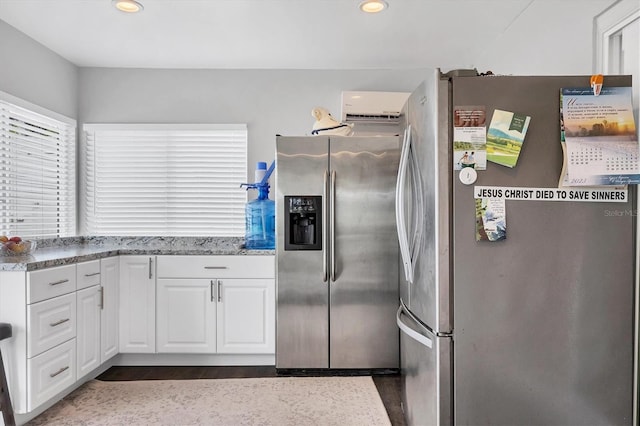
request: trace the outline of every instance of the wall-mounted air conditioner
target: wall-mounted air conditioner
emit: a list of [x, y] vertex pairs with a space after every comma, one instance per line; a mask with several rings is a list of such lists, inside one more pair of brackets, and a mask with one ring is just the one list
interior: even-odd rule
[[349, 123], [398, 124], [401, 111], [410, 93], [400, 92], [357, 91], [356, 91], [344, 91], [342, 94], [342, 108], [341, 121]]

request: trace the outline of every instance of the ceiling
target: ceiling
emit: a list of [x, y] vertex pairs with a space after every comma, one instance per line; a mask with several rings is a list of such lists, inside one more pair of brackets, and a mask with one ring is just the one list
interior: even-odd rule
[[[383, 13], [372, 15], [361, 13], [357, 7], [360, 0], [140, 0], [145, 8], [142, 13], [130, 15], [116, 10], [109, 0], [0, 0], [0, 19], [77, 65], [83, 67], [188, 68], [366, 69], [371, 68], [413, 68], [446, 66], [454, 58], [465, 58], [471, 65], [484, 48], [517, 28], [529, 28], [546, 13], [552, 13], [557, 3], [574, 3], [578, 14], [582, 3], [594, 0], [387, 0], [390, 6]], [[539, 25], [546, 31], [560, 30]], [[614, 1], [599, 0], [603, 5]]]

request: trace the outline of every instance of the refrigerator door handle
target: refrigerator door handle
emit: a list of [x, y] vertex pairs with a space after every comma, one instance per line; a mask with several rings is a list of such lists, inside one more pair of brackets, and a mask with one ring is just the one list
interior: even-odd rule
[[427, 337], [417, 332], [404, 323], [401, 318], [403, 313], [405, 313], [403, 305], [401, 304], [398, 309], [396, 317], [396, 321], [399, 328], [405, 334], [424, 346], [431, 348], [433, 347], [433, 341]]
[[408, 126], [405, 130], [397, 179], [396, 188], [396, 197], [395, 204], [396, 222], [400, 251], [406, 279], [409, 283], [413, 283], [413, 277], [407, 232], [405, 218], [405, 207], [404, 209], [406, 172], [408, 165], [408, 159], [410, 147], [410, 137], [409, 137], [411, 126]]
[[323, 258], [323, 282], [327, 282], [328, 278], [328, 261], [327, 238], [328, 229], [327, 224], [328, 202], [327, 195], [327, 191], [329, 175], [329, 171], [325, 169], [324, 175], [323, 196], [322, 228], [322, 238]]
[[336, 173], [334, 169], [331, 174], [331, 189], [330, 193], [331, 195], [330, 226], [330, 234], [331, 232], [330, 241], [330, 267], [331, 281], [335, 282], [336, 278], [335, 246], [335, 226], [336, 192]]
[[409, 151], [408, 156], [408, 169], [411, 175], [412, 194], [415, 198], [412, 201], [413, 215], [413, 221], [411, 233], [412, 237], [411, 243], [408, 250], [409, 254], [409, 266], [411, 270], [411, 276], [413, 277], [415, 262], [419, 255], [424, 227], [424, 212], [425, 210], [423, 192], [421, 189], [422, 178], [417, 158], [411, 143], [411, 135], [410, 128], [407, 137], [409, 139], [408, 144]]

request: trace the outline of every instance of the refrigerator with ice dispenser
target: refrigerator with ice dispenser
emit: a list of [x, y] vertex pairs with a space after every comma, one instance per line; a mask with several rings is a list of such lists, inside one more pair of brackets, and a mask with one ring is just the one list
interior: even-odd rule
[[276, 143], [276, 234], [277, 280], [276, 366], [279, 371], [326, 369], [340, 370], [367, 369], [399, 369], [399, 332], [395, 324], [395, 315], [398, 305], [398, 244], [394, 221], [395, 186], [401, 142], [397, 136], [369, 137], [316, 136], [305, 137], [278, 136]]

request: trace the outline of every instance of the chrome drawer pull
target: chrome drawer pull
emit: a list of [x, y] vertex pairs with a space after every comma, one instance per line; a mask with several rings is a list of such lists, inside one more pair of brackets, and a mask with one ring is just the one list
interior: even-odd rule
[[83, 276], [88, 277], [99, 275], [100, 275], [100, 272], [94, 272], [96, 273], [86, 274]]
[[50, 282], [49, 285], [53, 286], [61, 284], [68, 282], [69, 282], [69, 279], [63, 279], [58, 281], [52, 282]]
[[62, 319], [53, 323], [50, 323], [50, 326], [53, 327], [57, 326], [66, 322], [70, 321], [70, 319], [68, 318], [64, 319]]
[[204, 269], [208, 269], [221, 270], [228, 269], [228, 267], [224, 266], [205, 266]]
[[69, 369], [69, 366], [65, 366], [65, 367], [60, 368], [57, 372], [49, 374], [51, 378], [53, 378], [62, 373], [68, 369]]

